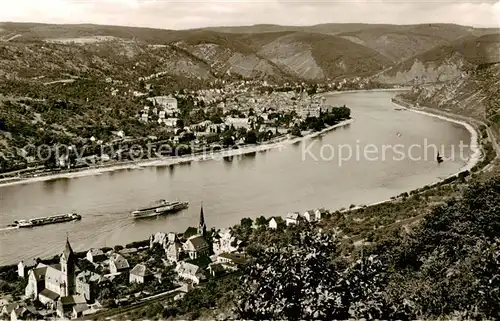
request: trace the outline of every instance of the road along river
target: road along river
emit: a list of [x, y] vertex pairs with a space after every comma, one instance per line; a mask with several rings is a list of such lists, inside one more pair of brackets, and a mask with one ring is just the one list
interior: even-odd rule
[[[63, 178], [0, 187], [0, 227], [17, 220], [68, 212], [74, 210], [83, 216], [81, 221], [51, 225], [29, 229], [0, 229], [0, 265], [15, 263], [22, 259], [51, 256], [61, 251], [67, 232], [75, 249], [79, 251], [94, 247], [111, 246], [148, 238], [152, 234], [159, 231], [183, 231], [189, 226], [197, 226], [200, 204], [203, 200], [206, 223], [210, 227], [228, 227], [237, 223], [244, 217], [284, 215], [289, 211], [303, 211], [318, 207], [333, 209], [377, 202], [447, 177], [465, 167], [471, 154], [471, 133], [460, 124], [398, 108], [390, 101], [396, 92], [359, 92], [326, 95], [328, 104], [348, 106], [354, 119], [349, 125], [282, 147], [221, 160], [194, 161], [189, 164], [145, 167], [141, 169], [125, 169], [72, 178]], [[145, 220], [130, 219], [130, 211], [159, 199], [189, 200], [190, 208], [174, 215]], [[445, 161], [437, 165], [434, 147], [440, 149]]]

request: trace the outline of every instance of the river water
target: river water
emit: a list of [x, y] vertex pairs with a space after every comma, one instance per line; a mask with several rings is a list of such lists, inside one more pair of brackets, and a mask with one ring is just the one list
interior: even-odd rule
[[[276, 149], [235, 157], [231, 160], [203, 161], [179, 165], [107, 172], [99, 175], [70, 178], [0, 187], [0, 226], [5, 226], [16, 220], [68, 212], [74, 210], [83, 216], [81, 221], [44, 226], [31, 229], [0, 230], [0, 265], [15, 263], [22, 259], [51, 256], [61, 251], [67, 232], [74, 249], [79, 251], [94, 247], [113, 246], [147, 238], [156, 232], [183, 231], [189, 226], [197, 226], [201, 201], [204, 208], [205, 218], [208, 227], [230, 227], [245, 217], [284, 215], [289, 211], [302, 211], [319, 207], [333, 209], [376, 202], [434, 182], [459, 171], [467, 162], [459, 154], [459, 143], [470, 143], [470, 133], [462, 126], [442, 120], [408, 111], [398, 111], [390, 100], [395, 92], [359, 92], [326, 96], [328, 104], [349, 106], [354, 122], [347, 126], [281, 149]], [[144, 220], [130, 219], [130, 211], [159, 199], [188, 200], [191, 205], [188, 209], [173, 215]], [[438, 165], [432, 148], [425, 148], [425, 143], [443, 148], [446, 161]], [[339, 145], [349, 145], [353, 155], [352, 159], [339, 164], [339, 155], [348, 156], [348, 148]], [[388, 148], [383, 159], [383, 146], [402, 144], [399, 153]], [[407, 153], [411, 148], [411, 156], [401, 160], [401, 152]]]

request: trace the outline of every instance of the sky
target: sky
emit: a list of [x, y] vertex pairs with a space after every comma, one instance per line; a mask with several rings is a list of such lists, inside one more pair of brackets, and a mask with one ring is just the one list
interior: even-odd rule
[[374, 23], [403, 24], [430, 23], [452, 23], [480, 27], [500, 27], [500, 0], [467, 1], [461, 0], [405, 0], [313, 0], [309, 1], [293, 0], [208, 0], [202, 1], [186, 0], [182, 1], [160, 0], [0, 0], [0, 21], [56, 23], [86, 23], [148, 27], [167, 29], [184, 29], [214, 26], [231, 26], [261, 24], [300, 25], [311, 25], [323, 23], [347, 23], [351, 22]]

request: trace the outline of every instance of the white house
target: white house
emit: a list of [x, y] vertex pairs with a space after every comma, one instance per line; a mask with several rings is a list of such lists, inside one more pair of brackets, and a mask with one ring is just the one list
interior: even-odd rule
[[165, 233], [161, 232], [157, 232], [156, 234], [150, 236], [150, 248], [154, 248], [153, 247], [155, 243], [159, 243], [160, 244], [162, 248], [166, 249], [169, 241], [168, 240], [168, 235]]
[[114, 253], [110, 259], [110, 265], [109, 263], [110, 273], [114, 274], [127, 271], [130, 267], [128, 261], [121, 255]]
[[169, 127], [176, 127], [177, 125], [178, 118], [165, 118], [163, 121], [164, 124]]
[[177, 242], [171, 242], [167, 247], [166, 252], [167, 260], [170, 262], [178, 262], [180, 258], [180, 254], [182, 253], [182, 246]]
[[160, 111], [158, 115], [158, 123], [160, 124], [165, 122], [165, 111]]
[[179, 277], [179, 278], [192, 281], [195, 284], [199, 284], [205, 277], [202, 272], [200, 267], [196, 265], [190, 263], [184, 262], [179, 262], [175, 269]]
[[319, 209], [315, 209], [314, 211], [316, 215], [317, 220], [321, 220], [323, 216], [326, 212], [327, 211], [323, 208], [317, 208]]
[[167, 235], [167, 238], [169, 243], [173, 243], [178, 241], [177, 236], [175, 233], [171, 232], [170, 231]]
[[[238, 248], [237, 244], [238, 245], [241, 241], [236, 240], [236, 237], [232, 236], [231, 230], [227, 229], [222, 229], [214, 236], [213, 245], [213, 250], [215, 255], [226, 252], [233, 252], [237, 250]], [[235, 243], [235, 246], [231, 245]]]
[[216, 263], [222, 263], [220, 264], [228, 263], [236, 265], [243, 265], [247, 264], [248, 260], [246, 256], [242, 254], [234, 253], [221, 253], [221, 254], [217, 256], [217, 260]]
[[96, 263], [102, 261], [106, 258], [102, 250], [100, 249], [91, 248], [86, 254], [86, 259], [91, 262], [94, 263]]
[[141, 284], [146, 282], [152, 278], [153, 276], [146, 266], [142, 264], [138, 264], [130, 271], [129, 278], [129, 283], [137, 283]]
[[275, 218], [274, 217], [270, 219], [269, 224], [269, 228], [273, 229], [277, 229], [277, 222]]
[[295, 212], [291, 212], [286, 215], [285, 221], [287, 226], [298, 223], [299, 213]]
[[163, 108], [170, 111], [178, 111], [178, 106], [177, 99], [170, 96], [158, 96], [154, 97], [148, 98], [149, 101], [152, 101], [154, 106], [162, 107]]
[[233, 126], [236, 128], [248, 128], [250, 127], [250, 123], [248, 118], [236, 118], [227, 116], [224, 123], [228, 126]]
[[27, 274], [28, 270], [29, 270], [37, 266], [37, 263], [35, 259], [30, 259], [28, 260], [19, 262], [18, 267], [18, 275], [23, 278], [28, 275]]
[[309, 211], [304, 212], [302, 216], [309, 222], [315, 222], [319, 220], [319, 219], [321, 219], [316, 216], [316, 212], [311, 210], [307, 210]]

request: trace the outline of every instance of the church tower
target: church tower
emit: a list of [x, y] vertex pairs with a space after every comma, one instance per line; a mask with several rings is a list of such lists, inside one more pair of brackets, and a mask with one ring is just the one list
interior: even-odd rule
[[66, 243], [66, 244], [63, 252], [60, 257], [61, 273], [61, 297], [63, 297], [75, 294], [75, 282], [76, 278], [75, 271], [75, 256], [72, 249], [68, 237]]
[[200, 216], [200, 220], [198, 228], [198, 234], [205, 236], [206, 232], [206, 226], [205, 222], [203, 209], [203, 205], [201, 205]]

